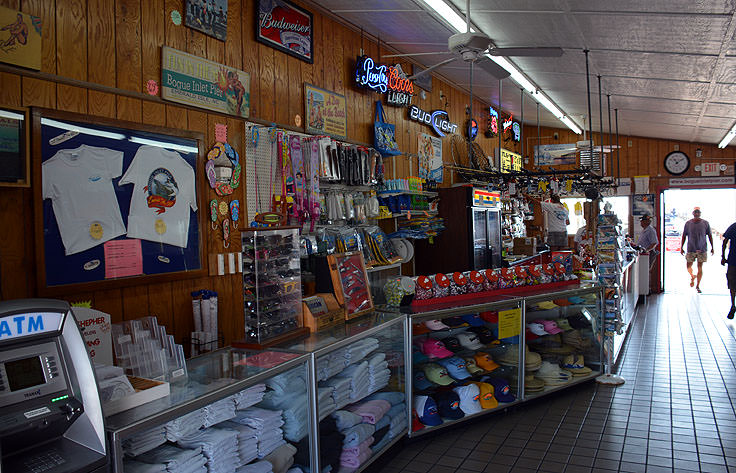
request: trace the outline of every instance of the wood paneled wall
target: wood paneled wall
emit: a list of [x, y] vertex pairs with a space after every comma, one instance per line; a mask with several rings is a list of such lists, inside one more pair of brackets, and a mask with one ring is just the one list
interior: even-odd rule
[[[314, 13], [314, 65], [306, 63], [254, 41], [254, 0], [229, 0], [227, 42], [222, 42], [171, 21], [171, 11], [184, 12], [184, 0], [0, 0], [1, 5], [41, 17], [43, 23], [42, 72], [128, 91], [144, 92], [147, 80], [160, 81], [162, 44], [251, 73], [251, 115], [256, 118], [293, 126], [296, 114], [304, 116], [303, 83], [308, 83], [346, 95], [348, 111], [348, 139], [359, 142], [371, 143], [374, 105], [379, 96], [352, 86], [354, 61], [361, 49], [376, 59], [389, 52], [311, 6], [301, 4]], [[214, 140], [214, 124], [227, 123], [229, 142], [245, 156], [245, 121], [196, 109], [7, 73], [0, 73], [0, 104], [43, 107], [204, 133], [210, 145]], [[220, 322], [227, 342], [243, 335], [242, 289], [240, 275], [229, 275], [82, 293], [68, 293], [65, 298], [71, 301], [90, 300], [95, 308], [111, 313], [115, 322], [154, 314], [181, 340], [192, 330], [190, 292], [204, 287], [219, 292]], [[2, 299], [37, 297], [33, 218], [32, 189], [0, 188], [0, 286]], [[622, 175], [656, 174], [670, 142], [637, 138], [623, 138]], [[462, 127], [469, 98], [466, 93], [435, 77], [432, 90], [423, 101], [418, 94], [413, 101], [424, 110], [447, 108], [451, 120]], [[429, 129], [406, 119], [406, 108], [385, 107], [389, 122], [396, 124], [398, 146], [405, 152], [417, 153], [417, 135]], [[386, 161], [388, 175], [405, 176], [417, 169], [415, 158], [397, 157], [395, 170], [390, 159]], [[222, 251], [222, 242], [216, 233], [207, 230], [206, 253]], [[478, 142], [488, 154], [497, 144], [497, 140], [479, 136]], [[573, 142], [580, 138], [564, 130], [553, 130], [559, 132], [559, 142]], [[444, 161], [451, 163], [449, 140], [444, 140]], [[487, 105], [475, 100], [472, 107], [479, 111]], [[536, 136], [536, 127], [526, 127], [527, 136]], [[692, 157], [694, 145], [680, 144]], [[705, 156], [716, 156], [716, 151], [704, 146]], [[245, 189], [241, 188], [236, 195], [243, 202]], [[529, 156], [534, 140], [525, 142]], [[552, 129], [544, 129], [542, 135], [552, 135]], [[479, 118], [481, 128], [486, 126], [485, 118]], [[449, 172], [444, 185], [452, 184]], [[632, 147], [626, 147], [627, 139], [632, 139]], [[510, 148], [518, 153], [520, 144]]]

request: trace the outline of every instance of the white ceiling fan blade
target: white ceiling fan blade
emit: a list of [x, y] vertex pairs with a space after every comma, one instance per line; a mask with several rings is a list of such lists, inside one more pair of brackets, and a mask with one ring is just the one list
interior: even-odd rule
[[483, 59], [480, 59], [477, 61], [479, 66], [485, 71], [487, 72], [497, 79], [501, 80], [506, 78], [510, 76], [509, 72], [491, 60], [487, 58]]
[[423, 75], [437, 68], [456, 60], [457, 58], [458, 57], [454, 57], [433, 65], [423, 70], [416, 74], [409, 77], [408, 78], [408, 79], [413, 80], [418, 77]]
[[411, 53], [402, 54], [384, 55], [381, 56], [381, 58], [404, 57], [423, 56], [430, 55], [451, 54], [454, 52], [445, 50], [446, 51], [434, 52]]
[[561, 57], [564, 53], [563, 49], [558, 47], [530, 47], [508, 48], [496, 48], [490, 47], [488, 53], [492, 56], [515, 56], [522, 57], [520, 56], [535, 57]]

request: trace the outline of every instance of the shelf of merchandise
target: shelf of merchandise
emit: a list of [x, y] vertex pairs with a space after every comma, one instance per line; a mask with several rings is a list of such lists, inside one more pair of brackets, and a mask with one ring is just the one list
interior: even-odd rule
[[408, 318], [398, 312], [380, 312], [376, 311], [349, 321], [344, 324], [318, 332], [313, 333], [307, 338], [296, 343], [287, 344], [289, 350], [308, 353], [310, 360], [310, 390], [311, 402], [315, 407], [311, 413], [310, 426], [311, 430], [310, 445], [314, 452], [312, 461], [316, 465], [311, 471], [323, 471], [319, 453], [320, 447], [318, 386], [320, 361], [337, 351], [369, 337], [379, 339], [379, 347], [367, 356], [382, 352], [394, 354], [398, 364], [393, 366], [389, 364], [391, 375], [388, 385], [369, 392], [359, 399], [351, 400], [350, 404], [358, 402], [374, 393], [389, 390], [403, 393], [405, 405], [406, 427], [380, 449], [372, 454], [369, 459], [351, 472], [358, 473], [364, 470], [397, 442], [406, 437], [411, 420], [410, 390], [407, 382], [408, 372], [405, 362], [412, 353], [408, 337]]
[[[264, 351], [258, 351], [230, 348], [224, 348], [187, 360], [188, 379], [185, 383], [171, 384], [169, 395], [111, 416], [106, 416], [105, 427], [110, 447], [111, 457], [110, 463], [112, 472], [120, 473], [124, 472], [122, 442], [140, 432], [159, 426], [246, 389], [284, 372], [302, 367], [308, 375], [311, 361], [307, 354], [285, 349], [272, 349]], [[265, 357], [274, 360], [274, 366], [266, 368], [258, 366]], [[312, 409], [312, 405], [308, 404], [305, 408]]]
[[439, 193], [430, 191], [404, 190], [382, 190], [377, 192], [378, 197], [386, 197], [402, 195], [414, 195], [432, 197], [437, 197]]
[[366, 270], [368, 273], [377, 272], [393, 269], [398, 268], [400, 268], [403, 263], [404, 262], [398, 262], [392, 264], [379, 266], [375, 266], [371, 268], [367, 268]]
[[[531, 286], [523, 296], [495, 296], [469, 300], [465, 304], [451, 303], [414, 308], [401, 307], [401, 311], [410, 318], [409, 331], [410, 339], [413, 339], [414, 324], [421, 323], [432, 320], [487, 311], [495, 311], [519, 308], [521, 312], [519, 332], [519, 367], [508, 369], [506, 373], [516, 371], [517, 384], [511, 386], [516, 396], [516, 400], [508, 403], [499, 403], [498, 407], [489, 409], [454, 420], [444, 420], [439, 426], [425, 426], [422, 430], [408, 432], [410, 437], [416, 437], [448, 427], [462, 422], [505, 409], [514, 405], [524, 403], [570, 387], [592, 380], [601, 373], [600, 369], [592, 369], [590, 374], [576, 378], [566, 384], [558, 386], [547, 386], [541, 392], [526, 393], [524, 389], [524, 368], [526, 337], [525, 330], [527, 317], [537, 311], [531, 309], [532, 305], [540, 302], [573, 297], [583, 297], [587, 302], [558, 307], [561, 314], [587, 308], [592, 314], [591, 327], [593, 338], [592, 344], [600, 348], [598, 360], [586, 360], [586, 365], [601, 366], [602, 350], [600, 342], [602, 338], [602, 322], [601, 308], [602, 290], [600, 286], [593, 284], [587, 286], [553, 291], [544, 288], [538, 289]], [[414, 367], [412, 358], [408, 358], [407, 372], [412, 374], [407, 379], [408, 388], [413, 390], [413, 375]], [[487, 350], [493, 358], [493, 351], [502, 346], [489, 344], [478, 351]], [[425, 392], [412, 392], [412, 396]], [[421, 334], [416, 336], [426, 336], [430, 334]]]

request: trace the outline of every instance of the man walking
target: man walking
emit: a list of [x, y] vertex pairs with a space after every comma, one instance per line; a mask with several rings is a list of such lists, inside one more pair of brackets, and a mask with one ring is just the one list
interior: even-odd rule
[[[723, 235], [722, 254], [721, 265], [727, 265], [727, 283], [730, 291], [731, 303], [731, 307], [727, 317], [729, 319], [733, 319], [736, 312], [736, 306], [734, 302], [736, 294], [736, 223], [732, 223]], [[726, 248], [729, 241], [731, 242], [728, 258], [725, 255]]]
[[651, 217], [648, 215], [643, 215], [640, 219], [640, 223], [642, 230], [638, 240], [637, 245], [641, 250], [642, 254], [646, 254], [649, 255], [649, 269], [651, 270], [656, 260], [657, 253], [656, 248], [659, 243], [656, 231], [651, 225]]
[[[692, 214], [694, 218], [686, 222], [681, 239], [681, 254], [685, 255], [687, 264], [687, 270], [691, 277], [690, 287], [695, 286], [698, 293], [702, 292], [699, 286], [703, 275], [703, 265], [707, 260], [707, 244], [706, 235], [711, 245], [711, 254], [714, 254], [713, 240], [709, 223], [707, 221], [700, 218], [701, 214], [700, 208], [696, 207]], [[698, 273], [693, 275], [692, 265], [697, 260]], [[683, 249], [687, 238], [687, 254]], [[697, 279], [697, 285], [695, 284]]]

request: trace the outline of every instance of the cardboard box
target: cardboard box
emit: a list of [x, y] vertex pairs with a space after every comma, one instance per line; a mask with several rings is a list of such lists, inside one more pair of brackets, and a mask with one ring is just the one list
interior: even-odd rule
[[536, 254], [536, 245], [537, 239], [533, 237], [523, 237], [521, 238], [514, 238], [513, 243], [513, 253], [516, 255], [526, 255], [531, 256]]

